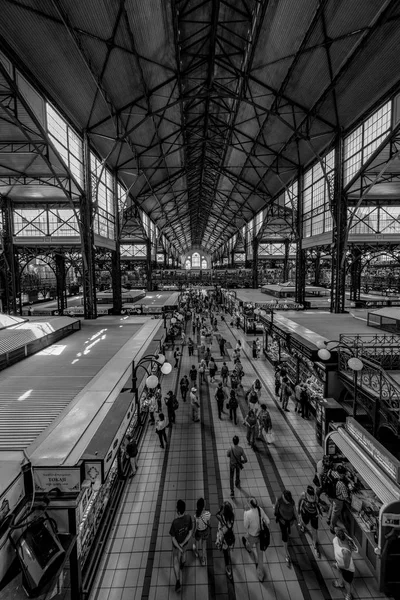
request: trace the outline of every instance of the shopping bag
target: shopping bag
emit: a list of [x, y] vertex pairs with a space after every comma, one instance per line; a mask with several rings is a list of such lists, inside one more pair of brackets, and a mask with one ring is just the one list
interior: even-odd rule
[[275, 439], [274, 433], [271, 429], [271, 431], [267, 433], [264, 429], [263, 434], [264, 441], [268, 444], [270, 444], [274, 443]]

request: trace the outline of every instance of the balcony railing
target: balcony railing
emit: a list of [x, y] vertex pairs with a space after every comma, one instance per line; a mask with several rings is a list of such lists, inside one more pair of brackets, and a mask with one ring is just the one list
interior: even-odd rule
[[355, 356], [371, 360], [380, 364], [382, 368], [389, 371], [400, 369], [400, 336], [396, 335], [376, 334], [341, 334], [339, 339], [342, 344], [352, 348]]

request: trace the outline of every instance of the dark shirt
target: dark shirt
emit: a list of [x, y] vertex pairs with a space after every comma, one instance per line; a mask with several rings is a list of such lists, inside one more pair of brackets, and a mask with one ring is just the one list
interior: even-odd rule
[[191, 515], [186, 514], [176, 518], [172, 523], [169, 534], [176, 539], [176, 540], [180, 545], [184, 541], [188, 534], [192, 529], [193, 525]]

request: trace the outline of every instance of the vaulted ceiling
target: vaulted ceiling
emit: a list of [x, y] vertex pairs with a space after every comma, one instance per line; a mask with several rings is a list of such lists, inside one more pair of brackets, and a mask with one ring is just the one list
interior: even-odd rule
[[304, 167], [331, 145], [339, 134], [352, 126], [368, 109], [397, 88], [400, 78], [400, 6], [396, 0], [107, 0], [1, 0], [0, 47], [81, 132], [85, 132], [96, 151], [115, 170], [130, 190], [130, 201], [146, 211], [179, 252], [185, 252], [196, 246], [212, 253], [290, 183]]

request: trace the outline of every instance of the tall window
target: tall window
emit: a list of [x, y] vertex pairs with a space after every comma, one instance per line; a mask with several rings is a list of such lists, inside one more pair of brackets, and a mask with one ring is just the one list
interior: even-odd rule
[[332, 190], [333, 184], [335, 160], [335, 151], [331, 150], [322, 160], [306, 171], [304, 177], [303, 200], [303, 237], [308, 237], [318, 235], [332, 230], [332, 218], [330, 208], [330, 194]]
[[200, 257], [199, 253], [195, 252], [192, 256], [192, 268], [200, 268]]
[[387, 135], [391, 127], [391, 101], [389, 101], [366, 120], [344, 140], [344, 183], [347, 184], [378, 147]]
[[83, 187], [83, 144], [81, 139], [77, 134], [61, 116], [50, 104], [46, 103], [46, 111], [47, 129], [51, 140], [54, 146], [59, 153], [65, 163], [69, 168], [72, 174], [78, 183]]
[[205, 260], [203, 256], [201, 263], [201, 268], [203, 269], [207, 269], [208, 267], [207, 268], [207, 263], [206, 258]]

